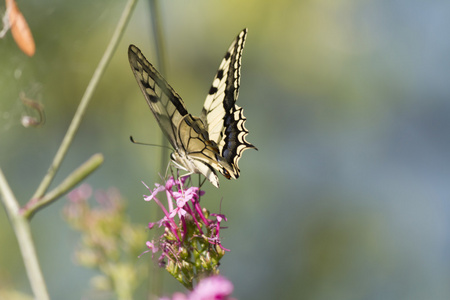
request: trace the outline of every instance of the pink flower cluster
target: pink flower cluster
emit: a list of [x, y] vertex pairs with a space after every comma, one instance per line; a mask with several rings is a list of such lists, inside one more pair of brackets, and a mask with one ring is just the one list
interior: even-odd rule
[[[186, 187], [185, 182], [190, 177], [182, 177], [176, 180], [171, 176], [164, 185], [156, 184], [153, 190], [143, 183], [151, 192], [149, 196], [144, 195], [144, 201], [155, 201], [164, 213], [164, 217], [160, 220], [156, 222], [149, 222], [149, 228], [152, 229], [156, 224], [159, 227], [163, 226], [173, 234], [180, 244], [187, 238], [188, 227], [187, 226], [187, 219], [192, 220], [195, 224], [201, 236], [206, 238], [211, 244], [215, 244], [225, 251], [230, 251], [221, 245], [220, 240], [220, 225], [222, 221], [227, 221], [225, 215], [221, 214], [209, 214], [215, 217], [215, 220], [208, 219], [205, 214], [205, 210], [201, 207], [199, 202], [200, 196], [205, 194], [197, 187]], [[155, 195], [164, 191], [166, 192], [168, 210]], [[155, 243], [150, 241], [146, 244], [154, 253], [160, 250]], [[204, 230], [205, 226], [211, 234], [206, 236]], [[179, 222], [175, 219], [178, 217]]]
[[[154, 189], [148, 188], [151, 194], [143, 197], [147, 201], [154, 201], [164, 213], [164, 217], [160, 221], [148, 223], [150, 230], [156, 226], [165, 228], [164, 233], [159, 237], [147, 242], [148, 252], [156, 253], [161, 252], [158, 260], [160, 267], [165, 267], [167, 271], [186, 287], [192, 290], [194, 280], [213, 275], [218, 275], [220, 260], [228, 249], [224, 248], [221, 244], [220, 234], [221, 224], [227, 218], [221, 214], [211, 214], [200, 205], [200, 196], [205, 194], [197, 187], [188, 187], [187, 177], [176, 179], [170, 177], [164, 185], [156, 184]], [[164, 205], [158, 197], [158, 193], [164, 193], [168, 203]]]

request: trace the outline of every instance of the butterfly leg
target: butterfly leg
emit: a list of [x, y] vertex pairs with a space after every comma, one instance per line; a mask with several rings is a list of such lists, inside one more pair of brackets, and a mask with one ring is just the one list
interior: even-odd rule
[[197, 174], [199, 175], [198, 183], [199, 181], [199, 189], [201, 188], [206, 181], [207, 178], [205, 176], [202, 181], [201, 178], [202, 178], [201, 174]]
[[198, 201], [200, 202], [201, 195], [200, 192], [201, 187], [202, 187], [206, 180], [206, 176], [201, 182], [201, 174], [198, 174], [199, 178], [198, 179], [199, 184], [198, 189], [199, 187], [199, 197]]

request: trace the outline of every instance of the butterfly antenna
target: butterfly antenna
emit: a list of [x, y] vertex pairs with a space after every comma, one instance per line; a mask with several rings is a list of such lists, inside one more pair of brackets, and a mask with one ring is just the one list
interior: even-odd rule
[[165, 148], [172, 150], [172, 148], [169, 148], [171, 147], [155, 144], [146, 143], [135, 141], [134, 139], [131, 135], [130, 137], [130, 141], [134, 144], [149, 146], [153, 146]]
[[204, 183], [205, 183], [206, 179], [206, 176], [203, 180], [202, 182], [201, 179], [201, 174], [198, 174], [199, 178], [198, 179], [199, 185], [198, 189], [199, 187], [199, 199], [198, 201], [200, 202], [201, 195], [200, 194], [200, 190]]
[[202, 182], [201, 178], [201, 174], [198, 174], [198, 181], [199, 183], [198, 188], [200, 189], [203, 185], [206, 180], [206, 176], [203, 180]]

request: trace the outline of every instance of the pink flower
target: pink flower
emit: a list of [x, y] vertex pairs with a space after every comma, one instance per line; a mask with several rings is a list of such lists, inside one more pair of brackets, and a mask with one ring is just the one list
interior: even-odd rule
[[86, 183], [83, 184], [69, 192], [68, 197], [70, 201], [75, 202], [84, 201], [90, 198], [92, 194], [92, 188], [89, 184], [85, 184]]
[[165, 190], [165, 187], [161, 185], [157, 184], [155, 184], [156, 188], [152, 191], [144, 182], [142, 182], [146, 187], [148, 189], [153, 192], [152, 193], [150, 196], [144, 196], [144, 200], [146, 201], [150, 201], [155, 198], [156, 194], [157, 194], [161, 191]]
[[148, 248], [153, 252], [151, 253], [155, 253], [160, 250], [159, 249], [158, 245], [155, 245], [153, 242], [147, 241], [146, 244]]
[[178, 292], [173, 294], [172, 298], [166, 297], [159, 299], [162, 300], [237, 300], [231, 297], [231, 292], [232, 294], [234, 288], [232, 283], [224, 277], [219, 275], [203, 278], [190, 294], [186, 295]]
[[232, 283], [227, 279], [222, 276], [218, 275], [205, 278], [199, 282], [199, 283], [188, 297], [189, 300], [231, 300], [234, 299], [230, 297], [232, 292], [234, 288]]
[[161, 298], [159, 299], [162, 300], [188, 300], [187, 296], [182, 293], [181, 293], [178, 292], [173, 294], [172, 298], [167, 297]]

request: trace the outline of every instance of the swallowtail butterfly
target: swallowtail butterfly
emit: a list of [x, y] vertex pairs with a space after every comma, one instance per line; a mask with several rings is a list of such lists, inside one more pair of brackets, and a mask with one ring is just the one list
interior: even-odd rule
[[128, 56], [131, 68], [150, 108], [164, 133], [169, 140], [174, 150], [171, 156], [172, 161], [180, 168], [190, 173], [199, 173], [204, 175], [214, 186], [219, 187], [219, 182], [215, 171], [219, 172], [228, 179], [239, 177], [239, 171], [238, 162], [244, 150], [256, 147], [247, 142], [245, 138], [248, 132], [245, 126], [246, 119], [243, 113], [243, 109], [235, 104], [238, 97], [240, 82], [241, 57], [248, 29], [243, 29], [231, 44], [221, 63], [205, 101], [200, 118], [189, 114], [182, 99], [145, 57], [136, 46], [130, 45], [128, 49]]

